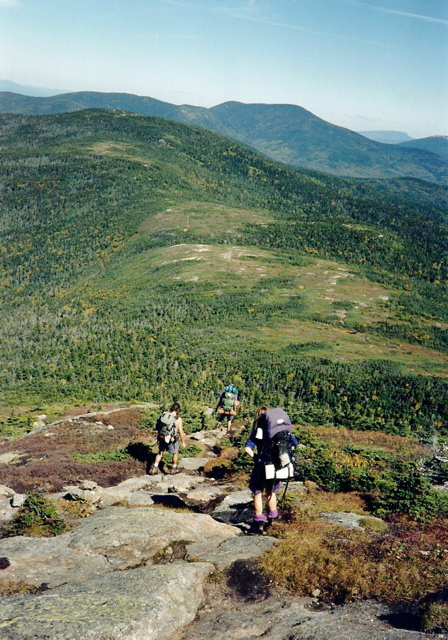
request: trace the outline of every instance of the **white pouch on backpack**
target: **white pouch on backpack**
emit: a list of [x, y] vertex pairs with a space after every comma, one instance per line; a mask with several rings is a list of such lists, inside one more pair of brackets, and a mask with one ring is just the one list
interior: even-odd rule
[[285, 480], [294, 477], [294, 467], [292, 463], [291, 463], [276, 471], [276, 478], [281, 480]]
[[268, 464], [266, 465], [265, 466], [265, 475], [266, 479], [273, 479], [276, 477], [276, 473], [275, 466], [272, 464]]

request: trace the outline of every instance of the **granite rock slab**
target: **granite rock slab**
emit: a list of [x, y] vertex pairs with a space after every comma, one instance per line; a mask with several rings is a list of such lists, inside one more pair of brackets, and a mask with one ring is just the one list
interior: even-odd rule
[[175, 563], [168, 565], [142, 567], [128, 571], [116, 572], [69, 585], [64, 585], [38, 595], [28, 595], [0, 598], [0, 637], [5, 640], [170, 640], [174, 634], [193, 620], [203, 600], [204, 583], [214, 567], [206, 563]]

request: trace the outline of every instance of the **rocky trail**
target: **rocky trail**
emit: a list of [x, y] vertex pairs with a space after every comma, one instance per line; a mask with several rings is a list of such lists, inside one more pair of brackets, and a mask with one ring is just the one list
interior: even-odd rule
[[[258, 638], [270, 640], [429, 640], [438, 636], [400, 628], [400, 613], [376, 602], [363, 602], [342, 606], [325, 607], [315, 598], [290, 596], [272, 585], [257, 569], [256, 559], [277, 543], [275, 537], [247, 535], [252, 516], [251, 495], [247, 489], [237, 491], [233, 485], [205, 477], [200, 471], [213, 456], [213, 447], [225, 434], [219, 431], [205, 431], [193, 435], [204, 444], [204, 458], [183, 458], [181, 473], [174, 475], [141, 475], [104, 489], [92, 481], [65, 487], [63, 492], [49, 496], [57, 500], [81, 499], [92, 505], [93, 514], [81, 519], [74, 528], [54, 538], [30, 538], [19, 536], [0, 540], [0, 579], [5, 583], [34, 587], [35, 592], [0, 598], [0, 639], [8, 640], [247, 640]], [[7, 487], [0, 486], [0, 509], [4, 520], [10, 518], [24, 498]], [[348, 526], [357, 526], [356, 515], [340, 514]], [[291, 484], [290, 491], [299, 495], [304, 488], [301, 482]]]

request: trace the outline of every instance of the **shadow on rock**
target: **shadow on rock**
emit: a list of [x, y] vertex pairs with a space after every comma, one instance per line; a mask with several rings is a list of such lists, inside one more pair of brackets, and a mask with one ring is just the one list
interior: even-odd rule
[[191, 510], [179, 496], [172, 494], [165, 494], [167, 495], [161, 494], [163, 495], [153, 495], [152, 497], [154, 504], [155, 504], [170, 508], [178, 508]]
[[261, 601], [271, 596], [271, 590], [269, 586], [270, 581], [262, 574], [253, 560], [236, 560], [226, 572], [227, 580], [227, 585], [235, 595], [247, 602]]
[[125, 449], [126, 453], [136, 460], [142, 462], [146, 464], [148, 468], [155, 458], [155, 454], [151, 450], [149, 445], [142, 442], [130, 442]]

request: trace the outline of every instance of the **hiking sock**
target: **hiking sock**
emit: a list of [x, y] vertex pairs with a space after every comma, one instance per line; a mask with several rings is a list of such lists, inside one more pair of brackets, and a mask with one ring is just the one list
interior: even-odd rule
[[271, 511], [268, 514], [268, 519], [273, 520], [278, 518], [279, 514], [278, 510], [276, 509]]

